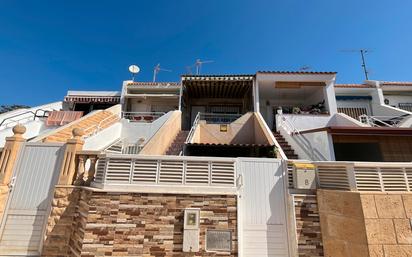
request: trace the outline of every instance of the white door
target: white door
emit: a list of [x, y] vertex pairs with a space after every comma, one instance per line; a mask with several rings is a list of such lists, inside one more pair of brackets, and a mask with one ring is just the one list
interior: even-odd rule
[[22, 146], [13, 175], [15, 183], [11, 190], [8, 200], [6, 210], [3, 216], [0, 233], [0, 255], [7, 256], [39, 256], [45, 227], [50, 210], [52, 196], [54, 187], [57, 182], [61, 166], [64, 148], [62, 144], [50, 143], [27, 143]]
[[239, 161], [239, 172], [242, 177], [242, 185], [240, 189], [239, 208], [240, 228], [240, 257], [289, 257], [289, 252], [286, 213], [287, 209], [285, 197], [285, 184], [284, 173], [280, 160], [275, 159], [255, 158], [241, 158]]

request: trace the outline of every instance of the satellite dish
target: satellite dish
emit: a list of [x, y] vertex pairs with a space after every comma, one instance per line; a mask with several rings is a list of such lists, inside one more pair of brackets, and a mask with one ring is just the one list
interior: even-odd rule
[[135, 74], [139, 73], [140, 69], [137, 65], [130, 65], [129, 67], [129, 71], [133, 74]]
[[129, 68], [129, 70], [132, 75], [132, 81], [134, 81], [134, 78], [137, 73], [139, 73], [140, 69], [137, 65], [130, 65]]

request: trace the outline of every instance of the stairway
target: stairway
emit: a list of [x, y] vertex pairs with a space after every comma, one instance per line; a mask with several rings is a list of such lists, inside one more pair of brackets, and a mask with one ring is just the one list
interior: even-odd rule
[[282, 149], [288, 159], [299, 159], [298, 155], [296, 154], [292, 148], [285, 139], [279, 132], [274, 131], [273, 134], [277, 142], [278, 142]]
[[66, 126], [62, 127], [62, 129], [57, 129], [57, 131], [43, 139], [44, 142], [65, 142], [72, 137], [72, 130], [75, 128], [82, 128], [85, 132], [85, 136], [92, 135], [98, 128], [101, 129], [107, 128], [119, 120], [119, 116], [109, 111], [101, 110], [102, 111], [97, 111], [89, 114], [78, 120], [74, 121], [70, 123]]
[[186, 139], [189, 133], [189, 131], [187, 131], [181, 130], [176, 136], [174, 140], [167, 151], [166, 150], [166, 155], [178, 155], [183, 151], [183, 147]]

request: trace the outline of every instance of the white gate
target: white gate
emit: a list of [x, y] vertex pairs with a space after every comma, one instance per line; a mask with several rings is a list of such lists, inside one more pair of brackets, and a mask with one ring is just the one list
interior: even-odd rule
[[263, 159], [241, 158], [238, 163], [239, 167], [238, 171], [241, 176], [240, 182], [239, 215], [239, 247], [240, 257], [286, 257], [290, 256], [288, 242], [287, 215], [287, 209], [285, 195], [285, 177], [281, 161], [274, 159]]
[[23, 256], [40, 255], [41, 246], [43, 238], [45, 227], [50, 210], [51, 202], [54, 186], [57, 182], [61, 165], [64, 149], [63, 144], [49, 143], [25, 143], [20, 151], [13, 174], [14, 185], [9, 196], [6, 209], [2, 220], [0, 234], [0, 255], [11, 256], [9, 255]]

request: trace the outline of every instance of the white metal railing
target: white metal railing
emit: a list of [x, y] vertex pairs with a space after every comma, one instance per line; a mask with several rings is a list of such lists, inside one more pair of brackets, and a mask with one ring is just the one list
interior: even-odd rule
[[300, 133], [300, 131], [296, 128], [292, 122], [287, 119], [285, 115], [281, 114], [278, 114], [280, 122], [280, 126], [284, 127], [287, 132], [291, 135], [299, 135]]
[[15, 114], [17, 115], [10, 116], [0, 121], [0, 128], [4, 127], [4, 128], [13, 126], [22, 123], [23, 121], [32, 120], [36, 120], [36, 118], [44, 118], [48, 117], [49, 112], [52, 112], [49, 110], [38, 109], [36, 110], [28, 110], [21, 113]]
[[99, 122], [98, 124], [94, 124], [89, 127], [85, 129], [84, 128], [85, 137], [89, 137], [96, 134], [102, 130], [103, 129], [114, 123], [114, 122], [119, 120], [119, 118], [117, 114], [112, 114], [110, 115]]
[[122, 112], [122, 117], [129, 120], [133, 122], [145, 122], [149, 123], [154, 121], [156, 120], [165, 114], [165, 112]]
[[337, 109], [339, 113], [343, 113], [355, 119], [359, 119], [359, 117], [363, 115], [367, 115], [368, 113], [368, 109], [365, 107], [338, 107]]
[[400, 103], [398, 104], [398, 108], [399, 108], [406, 111], [412, 112], [412, 103]]
[[362, 115], [360, 116], [359, 117], [359, 121], [372, 127], [398, 127], [399, 123], [408, 115], [398, 116], [374, 116]]
[[196, 157], [174, 156], [137, 156], [127, 155], [123, 156], [109, 155], [101, 155], [98, 162], [94, 182], [103, 185], [123, 185], [127, 184], [134, 185], [175, 185], [198, 186], [225, 187], [236, 187], [236, 177], [235, 160], [228, 158], [214, 158]]
[[[314, 162], [316, 170], [318, 188], [357, 191], [378, 191], [382, 192], [395, 191], [403, 191], [412, 192], [412, 163], [380, 162]], [[290, 173], [293, 172], [292, 162], [288, 162], [288, 167], [289, 187], [293, 186], [293, 178]]]
[[188, 142], [189, 144], [192, 139], [194, 135], [194, 133], [198, 124], [200, 120], [200, 112], [198, 112], [195, 118], [191, 128], [185, 141], [186, 145]]

